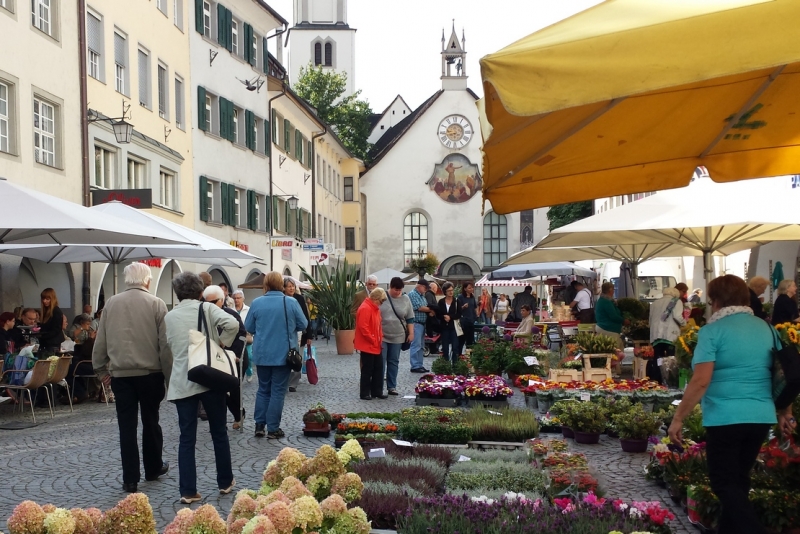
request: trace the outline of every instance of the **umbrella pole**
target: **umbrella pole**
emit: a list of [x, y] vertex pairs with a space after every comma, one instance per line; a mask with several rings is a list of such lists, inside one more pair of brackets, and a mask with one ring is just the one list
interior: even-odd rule
[[704, 230], [704, 236], [705, 246], [703, 252], [704, 271], [706, 290], [707, 292], [708, 285], [713, 278], [713, 271], [714, 267], [713, 262], [713, 258], [711, 252], [711, 228], [707, 226]]
[[113, 289], [113, 294], [116, 295], [117, 293], [117, 264], [113, 262], [111, 264], [112, 271]]

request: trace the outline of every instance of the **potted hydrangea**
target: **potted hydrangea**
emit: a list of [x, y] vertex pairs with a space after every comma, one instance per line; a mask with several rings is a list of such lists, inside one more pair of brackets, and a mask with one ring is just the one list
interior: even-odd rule
[[303, 415], [304, 431], [310, 431], [321, 432], [330, 431], [331, 414], [325, 409], [324, 404], [318, 403]]
[[626, 411], [621, 413], [614, 414], [612, 417], [614, 427], [619, 435], [621, 447], [624, 452], [646, 452], [648, 444], [648, 438], [653, 435], [657, 434], [663, 423], [661, 415], [648, 412], [639, 404], [635, 404]]

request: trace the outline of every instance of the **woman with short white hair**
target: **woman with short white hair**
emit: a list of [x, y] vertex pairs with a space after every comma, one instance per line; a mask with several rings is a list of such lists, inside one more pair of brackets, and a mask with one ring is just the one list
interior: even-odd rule
[[763, 309], [762, 299], [760, 297], [766, 290], [769, 284], [768, 280], [761, 276], [755, 276], [748, 281], [748, 285], [750, 296], [750, 306], [753, 311], [754, 316], [758, 317], [765, 320], [769, 320], [767, 314]]
[[772, 326], [788, 322], [793, 322], [798, 320], [798, 306], [795, 297], [797, 291], [797, 287], [794, 281], [790, 279], [785, 279], [780, 282], [777, 289], [778, 296], [775, 301], [772, 316]]

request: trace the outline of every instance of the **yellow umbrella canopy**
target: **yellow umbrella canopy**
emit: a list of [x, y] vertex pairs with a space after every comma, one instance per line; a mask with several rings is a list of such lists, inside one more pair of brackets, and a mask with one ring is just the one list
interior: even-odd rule
[[485, 97], [480, 103], [484, 148], [484, 195], [498, 214], [583, 200], [687, 186], [696, 167], [705, 165], [714, 181], [723, 182], [800, 172], [800, 9], [798, 0], [706, 0], [610, 0], [533, 34], [481, 60]]

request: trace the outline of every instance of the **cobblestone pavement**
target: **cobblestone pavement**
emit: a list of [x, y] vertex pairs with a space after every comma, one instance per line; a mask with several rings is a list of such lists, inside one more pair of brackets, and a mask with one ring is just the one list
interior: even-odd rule
[[[107, 510], [123, 498], [116, 412], [113, 406], [88, 402], [75, 407], [74, 414], [65, 406], [56, 407], [55, 418], [51, 420], [45, 410], [37, 409], [37, 420], [44, 424], [24, 430], [0, 430], [1, 443], [0, 470], [5, 476], [5, 482], [0, 490], [0, 531], [4, 531], [6, 520], [16, 504], [28, 498], [40, 503], [50, 502], [61, 507], [96, 507]], [[408, 353], [402, 353], [398, 383], [399, 396], [383, 400], [361, 401], [358, 394], [358, 356], [337, 356], [334, 341], [316, 341], [320, 381], [315, 387], [303, 380], [296, 393], [288, 393], [281, 426], [288, 436], [279, 440], [255, 438], [252, 416], [257, 380], [244, 384], [245, 407], [249, 417], [242, 432], [230, 429], [233, 418], [229, 415], [229, 435], [236, 488], [258, 488], [265, 465], [285, 446], [292, 446], [310, 455], [323, 443], [332, 443], [333, 438], [307, 438], [302, 435], [302, 414], [315, 402], [323, 402], [331, 412], [394, 411], [413, 405], [413, 399], [404, 399], [403, 395], [411, 395], [419, 375], [410, 373]], [[608, 495], [628, 499], [660, 500], [672, 507], [679, 519], [686, 515], [670, 501], [666, 492], [643, 478], [642, 467], [647, 461], [647, 455], [622, 453], [616, 441], [604, 437], [599, 446], [570, 445], [575, 449], [585, 453]], [[161, 421], [164, 437], [164, 459], [170, 463], [171, 471], [156, 482], [139, 482], [139, 491], [147, 494], [153, 508], [158, 529], [162, 531], [182, 506], [179, 502], [177, 452], [179, 432], [175, 407], [165, 400], [161, 407]], [[206, 423], [199, 422], [196, 454], [198, 490], [205, 499], [192, 507], [207, 503], [213, 504], [225, 518], [237, 491], [224, 496], [218, 494], [212, 444]], [[0, 407], [0, 424], [21, 419], [9, 405]], [[687, 521], [673, 523], [681, 534], [692, 531]], [[523, 406], [523, 399], [519, 395], [511, 398], [513, 405]], [[24, 418], [30, 420], [29, 411]]]

